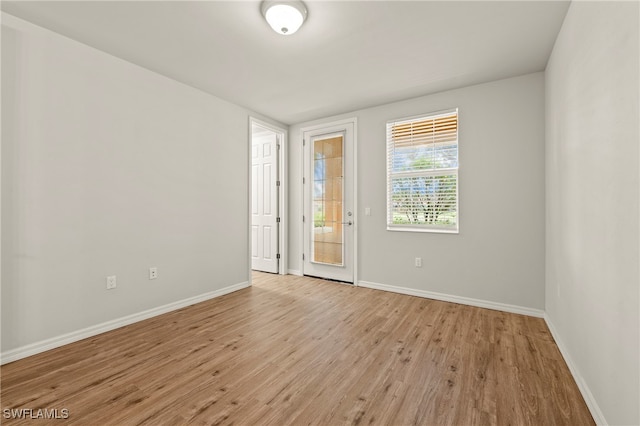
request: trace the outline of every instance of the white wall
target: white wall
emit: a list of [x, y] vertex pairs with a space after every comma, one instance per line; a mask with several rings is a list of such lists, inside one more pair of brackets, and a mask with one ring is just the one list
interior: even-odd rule
[[[249, 111], [3, 13], [2, 40], [2, 353], [121, 317], [248, 281], [248, 159]], [[105, 276], [117, 275], [118, 289], [106, 291]], [[148, 267], [159, 267], [159, 279], [148, 281]]]
[[570, 7], [546, 71], [546, 311], [556, 337], [597, 420], [616, 425], [640, 424], [639, 275], [639, 88], [639, 8], [637, 2], [574, 2]]
[[[375, 283], [483, 300], [539, 310], [544, 307], [544, 85], [542, 72], [519, 77], [468, 87], [363, 110], [328, 119], [294, 125], [290, 130], [290, 250], [289, 267], [293, 270], [301, 269], [301, 138], [300, 129], [308, 125], [340, 118], [355, 116], [358, 121], [358, 200], [359, 210], [356, 214], [359, 228], [359, 280]], [[460, 201], [460, 231], [458, 235], [447, 234], [392, 232], [386, 230], [386, 154], [385, 125], [388, 120], [446, 109], [459, 107], [460, 170], [459, 175]], [[414, 268], [414, 257], [423, 257], [423, 268]], [[364, 216], [364, 207], [371, 207], [371, 216]]]

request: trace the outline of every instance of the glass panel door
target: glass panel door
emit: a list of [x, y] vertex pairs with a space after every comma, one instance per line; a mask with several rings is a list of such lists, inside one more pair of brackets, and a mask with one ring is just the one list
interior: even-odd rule
[[343, 205], [343, 183], [344, 173], [343, 160], [344, 136], [340, 135], [327, 138], [318, 138], [313, 140], [313, 192], [312, 253], [311, 262], [339, 266], [344, 266]]
[[355, 200], [354, 183], [355, 119], [348, 119], [302, 129], [303, 137], [303, 191], [302, 274], [311, 276], [353, 283], [355, 278]]

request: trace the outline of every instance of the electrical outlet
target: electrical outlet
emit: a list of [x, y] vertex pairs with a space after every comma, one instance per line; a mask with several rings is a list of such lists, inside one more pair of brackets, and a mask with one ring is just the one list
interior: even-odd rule
[[108, 276], [106, 279], [106, 288], [109, 290], [115, 289], [117, 286], [116, 277], [115, 275], [113, 276]]
[[365, 216], [369, 216], [371, 215], [371, 211], [370, 207], [365, 207]]
[[158, 272], [157, 267], [153, 267], [149, 268], [149, 279], [152, 280], [157, 278], [158, 276]]
[[418, 257], [416, 257], [415, 260], [415, 267], [422, 267], [422, 258]]

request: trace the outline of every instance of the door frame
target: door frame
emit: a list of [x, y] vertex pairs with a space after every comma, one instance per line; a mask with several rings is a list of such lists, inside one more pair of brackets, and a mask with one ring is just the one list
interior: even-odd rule
[[248, 244], [247, 257], [248, 283], [252, 285], [252, 263], [251, 252], [252, 242], [250, 229], [252, 224], [251, 204], [252, 202], [252, 190], [251, 186], [252, 178], [252, 160], [251, 156], [252, 148], [252, 128], [254, 125], [274, 132], [278, 137], [278, 170], [277, 174], [280, 185], [277, 187], [278, 191], [278, 216], [280, 220], [278, 228], [278, 252], [280, 256], [278, 267], [278, 275], [287, 275], [288, 265], [288, 195], [287, 168], [288, 168], [287, 155], [288, 133], [287, 129], [272, 124], [257, 118], [249, 116], [248, 137], [248, 178], [247, 185], [248, 189], [247, 232], [248, 232], [247, 239]]
[[[304, 144], [304, 136], [305, 132], [314, 131], [328, 127], [339, 126], [349, 124], [353, 124], [353, 210], [354, 214], [353, 237], [353, 286], [358, 286], [358, 231], [359, 227], [358, 194], [358, 135], [357, 116], [344, 119], [329, 121], [300, 128], [300, 143]], [[304, 262], [302, 258], [305, 249], [304, 244], [304, 240], [305, 224], [300, 216], [299, 220], [300, 226], [300, 245], [301, 249], [300, 256], [301, 265], [300, 272], [304, 277]], [[300, 176], [304, 178], [305, 160], [305, 147], [303, 145], [301, 151], [301, 163]], [[304, 189], [304, 185], [301, 186], [301, 200], [300, 209], [303, 215], [305, 214], [304, 207], [305, 198]]]

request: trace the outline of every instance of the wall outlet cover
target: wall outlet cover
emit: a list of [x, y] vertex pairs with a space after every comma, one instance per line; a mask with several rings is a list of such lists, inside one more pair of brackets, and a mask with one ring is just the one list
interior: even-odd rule
[[116, 276], [114, 275], [112, 276], [108, 276], [106, 279], [106, 288], [109, 290], [115, 289], [117, 286]]

